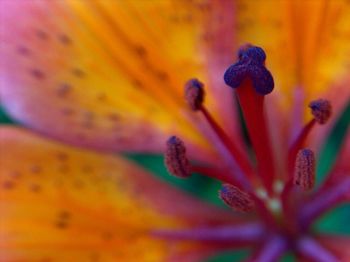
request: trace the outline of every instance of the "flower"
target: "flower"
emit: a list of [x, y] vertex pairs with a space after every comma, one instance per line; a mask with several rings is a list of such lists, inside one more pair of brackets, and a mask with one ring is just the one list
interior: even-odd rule
[[[336, 205], [350, 199], [349, 163], [350, 141], [348, 135], [336, 165], [320, 187], [315, 188], [315, 166], [320, 143], [340, 113], [349, 103], [346, 69], [349, 31], [347, 15], [350, 7], [341, 1], [329, 3], [284, 1], [261, 3], [254, 1], [192, 1], [20, 1], [2, 1], [1, 15], [2, 19], [1, 76], [3, 83], [0, 93], [3, 105], [13, 117], [37, 133], [18, 127], [1, 127], [0, 147], [6, 149], [0, 160], [1, 207], [0, 258], [6, 261], [92, 261], [194, 261], [220, 250], [253, 246], [252, 261], [274, 261], [287, 251], [294, 251], [299, 257], [315, 261], [349, 261], [348, 237], [326, 235], [314, 232], [311, 225], [319, 216]], [[230, 207], [243, 213], [224, 210], [196, 200], [152, 177], [146, 172], [111, 151], [163, 152], [166, 140], [165, 163], [172, 174], [184, 178], [196, 171], [224, 182], [218, 196]], [[235, 89], [252, 145], [257, 165], [248, 157], [245, 143], [241, 136], [231, 88]], [[255, 43], [260, 46], [243, 45], [234, 64], [232, 52], [240, 41]], [[186, 80], [185, 100], [182, 87]]]

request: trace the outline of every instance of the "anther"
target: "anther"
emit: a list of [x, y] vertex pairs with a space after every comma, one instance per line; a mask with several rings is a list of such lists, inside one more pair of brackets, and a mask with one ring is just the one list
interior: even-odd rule
[[165, 159], [165, 164], [169, 173], [177, 177], [182, 178], [186, 178], [190, 176], [191, 175], [191, 171], [189, 162], [186, 155], [186, 149], [184, 144], [182, 140], [175, 136], [171, 136], [168, 140], [166, 144]]
[[239, 49], [238, 56], [239, 61], [229, 67], [226, 71], [224, 75], [224, 80], [227, 85], [233, 88], [239, 87], [245, 78], [249, 77], [253, 84], [253, 86], [256, 92], [261, 95], [266, 95], [272, 92], [274, 86], [274, 82], [273, 78], [271, 74], [266, 68], [264, 64], [266, 57], [266, 55], [262, 48], [248, 44]]
[[185, 85], [185, 98], [187, 102], [191, 109], [195, 111], [200, 109], [204, 100], [204, 94], [205, 96], [204, 89], [204, 84], [199, 81], [199, 80], [194, 78], [187, 81]]
[[254, 207], [254, 203], [252, 199], [249, 194], [240, 190], [240, 189], [235, 186], [228, 184], [223, 184], [221, 189], [219, 192], [219, 197], [229, 206], [238, 211], [245, 212], [251, 211]]
[[309, 104], [309, 108], [310, 107], [315, 120], [320, 124], [325, 124], [328, 120], [330, 117], [332, 112], [332, 108], [331, 104], [328, 100], [324, 99], [319, 99], [314, 101], [313, 101]]
[[299, 185], [302, 189], [307, 190], [312, 189], [314, 185], [315, 181], [315, 157], [313, 151], [309, 149], [303, 149], [298, 152], [296, 159], [295, 166], [294, 183], [295, 185]]

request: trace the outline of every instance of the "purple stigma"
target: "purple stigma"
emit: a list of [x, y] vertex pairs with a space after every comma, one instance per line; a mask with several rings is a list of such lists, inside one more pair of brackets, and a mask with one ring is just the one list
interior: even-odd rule
[[250, 77], [253, 83], [253, 86], [257, 93], [261, 95], [266, 95], [272, 92], [274, 86], [274, 82], [273, 78], [271, 74], [266, 68], [264, 64], [266, 57], [266, 55], [262, 48], [250, 45], [246, 45], [240, 49], [238, 53], [238, 57], [239, 61], [229, 67], [226, 71], [224, 75], [224, 80], [227, 85], [233, 88], [236, 88], [240, 86], [242, 82], [246, 77]]

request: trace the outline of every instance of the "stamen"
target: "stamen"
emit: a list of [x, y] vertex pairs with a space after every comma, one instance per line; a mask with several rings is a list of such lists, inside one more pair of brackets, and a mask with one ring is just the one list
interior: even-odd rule
[[191, 172], [189, 162], [186, 155], [186, 149], [184, 143], [178, 137], [174, 136], [173, 136], [168, 139], [168, 140], [166, 144], [165, 159], [165, 164], [170, 174], [180, 178], [186, 178], [190, 176]]
[[248, 261], [255, 262], [277, 261], [278, 261], [281, 256], [283, 255], [287, 248], [287, 245], [286, 240], [279, 236], [271, 236], [271, 237], [267, 239], [262, 247], [255, 253], [251, 259], [248, 259]]
[[[190, 107], [194, 110], [200, 110], [204, 117], [215, 133], [215, 134], [225, 149], [225, 153], [223, 150], [217, 150], [226, 156], [223, 158], [227, 159], [227, 155], [226, 150], [231, 154], [229, 163], [236, 162], [242, 172], [239, 172], [232, 174], [240, 185], [246, 189], [250, 188], [250, 184], [248, 180], [245, 176], [251, 177], [254, 171], [247, 157], [239, 148], [229, 137], [211, 115], [204, 105], [204, 86], [199, 80], [195, 79], [190, 79], [185, 86], [185, 96], [186, 100]], [[217, 146], [217, 148], [222, 148], [221, 146]], [[232, 161], [232, 156], [233, 158], [234, 161]], [[245, 174], [240, 174], [243, 172]]]
[[312, 200], [308, 202], [301, 208], [299, 220], [302, 227], [306, 228], [319, 216], [331, 208], [335, 205], [345, 200], [349, 194], [350, 182], [350, 177], [334, 185], [325, 187], [320, 193], [315, 196]]
[[309, 105], [312, 111], [312, 113], [316, 121], [320, 124], [324, 124], [327, 122], [331, 115], [332, 111], [331, 103], [328, 100], [324, 99], [317, 99], [319, 100], [312, 101]]
[[265, 52], [261, 48], [249, 45], [245, 45], [239, 52], [238, 56], [239, 60], [237, 63], [230, 66], [225, 73], [224, 78], [226, 84], [233, 88], [237, 88], [238, 97], [243, 114], [258, 162], [258, 168], [263, 182], [270, 193], [272, 192], [272, 184], [275, 176], [274, 163], [270, 140], [268, 133], [267, 124], [264, 113], [264, 95], [269, 94], [274, 89], [274, 82], [271, 74], [265, 67], [264, 62], [266, 58]]
[[288, 169], [290, 177], [293, 176], [293, 173], [296, 156], [299, 150], [303, 147], [306, 140], [311, 131], [314, 127], [316, 123], [322, 124], [326, 123], [331, 115], [331, 105], [329, 101], [324, 99], [321, 99], [313, 101], [308, 105], [311, 109], [311, 112], [313, 115], [315, 117], [306, 124], [290, 147], [288, 155]]
[[242, 191], [238, 188], [232, 185], [228, 184], [223, 184], [221, 189], [219, 192], [219, 197], [229, 206], [238, 211], [244, 212], [248, 212], [252, 210], [254, 207], [254, 203], [250, 195], [245, 192]]
[[313, 151], [309, 149], [303, 149], [298, 152], [296, 159], [295, 167], [294, 182], [295, 185], [299, 185], [302, 189], [307, 190], [312, 189], [315, 183], [315, 157]]
[[204, 88], [204, 84], [202, 83], [197, 79], [189, 79], [185, 85], [185, 98], [187, 102], [191, 109], [195, 111], [200, 109], [204, 100], [204, 94], [205, 96]]
[[[225, 132], [214, 119], [204, 106], [202, 106], [200, 110], [205, 118], [225, 147], [230, 153], [239, 167], [240, 167], [243, 173], [248, 177], [252, 177], [254, 171], [247, 157], [229, 137]], [[249, 183], [245, 181], [244, 177], [238, 177], [238, 174], [236, 174], [236, 178], [240, 183], [241, 185], [246, 187]]]
[[320, 245], [317, 241], [309, 237], [303, 237], [298, 241], [297, 246], [299, 252], [304, 256], [309, 259], [313, 261], [326, 262], [334, 262], [339, 261], [338, 259], [325, 248]]
[[228, 226], [206, 227], [178, 230], [154, 230], [152, 233], [154, 236], [164, 238], [175, 240], [193, 240], [202, 241], [219, 242], [226, 241], [230, 242], [235, 241], [256, 241], [261, 238], [263, 233], [263, 229], [261, 225], [256, 223], [252, 223], [248, 224]]

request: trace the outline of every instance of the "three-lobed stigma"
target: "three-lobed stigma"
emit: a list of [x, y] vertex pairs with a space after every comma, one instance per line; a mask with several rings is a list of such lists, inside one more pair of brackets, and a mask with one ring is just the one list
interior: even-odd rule
[[224, 75], [224, 80], [227, 85], [233, 88], [237, 88], [241, 85], [244, 80], [248, 80], [252, 81], [254, 89], [261, 95], [266, 95], [272, 92], [274, 88], [274, 81], [272, 76], [270, 72], [266, 69], [265, 64], [266, 55], [262, 48], [254, 46], [247, 44], [239, 50], [238, 57], [239, 61], [229, 67], [226, 71]]

